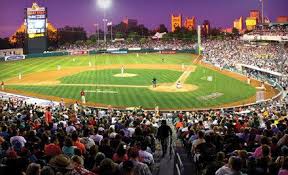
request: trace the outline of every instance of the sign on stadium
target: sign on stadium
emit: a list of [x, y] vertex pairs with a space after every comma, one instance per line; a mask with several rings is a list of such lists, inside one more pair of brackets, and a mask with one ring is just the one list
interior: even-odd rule
[[37, 3], [33, 3], [32, 7], [26, 9], [26, 17], [27, 33], [29, 38], [33, 38], [40, 37], [44, 36], [46, 32], [47, 22], [47, 9], [44, 7], [39, 7]]

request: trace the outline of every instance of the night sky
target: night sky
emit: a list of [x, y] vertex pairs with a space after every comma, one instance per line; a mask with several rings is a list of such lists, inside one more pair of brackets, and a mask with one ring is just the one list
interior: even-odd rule
[[[188, 16], [195, 16], [198, 23], [202, 23], [204, 19], [208, 19], [213, 27], [220, 27], [224, 28], [231, 27], [233, 20], [241, 16], [246, 17], [251, 9], [260, 9], [260, 5], [259, 0], [114, 0], [111, 8], [107, 10], [107, 18], [112, 19], [113, 23], [118, 23], [126, 16], [133, 19], [137, 19], [139, 24], [143, 24], [149, 28], [152, 29], [156, 28], [159, 24], [164, 23], [170, 31], [170, 14], [183, 14], [183, 17]], [[103, 11], [97, 7], [96, 0], [38, 0], [39, 4], [48, 7], [48, 19], [55, 27], [61, 27], [66, 25], [77, 26], [83, 26], [89, 34], [95, 31], [93, 24], [97, 22], [103, 24], [101, 21], [103, 17]], [[6, 37], [13, 34], [23, 21], [25, 7], [31, 7], [33, 0], [0, 0], [0, 37]], [[268, 16], [271, 21], [275, 21], [276, 17], [282, 15], [288, 16], [288, 0], [264, 0], [265, 16]]]

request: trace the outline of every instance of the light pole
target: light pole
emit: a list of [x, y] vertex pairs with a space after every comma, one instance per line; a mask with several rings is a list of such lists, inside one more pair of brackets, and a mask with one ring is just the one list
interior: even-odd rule
[[260, 0], [261, 4], [261, 10], [262, 16], [261, 14], [262, 20], [261, 18], [262, 22], [262, 26], [264, 23], [264, 0]]
[[[97, 44], [99, 44], [99, 24], [97, 23], [93, 25], [96, 27], [96, 31], [95, 38], [97, 37]], [[97, 36], [96, 37], [96, 35], [97, 35]]]
[[104, 39], [105, 44], [106, 42], [106, 28], [107, 22], [106, 15], [106, 11], [111, 5], [112, 1], [110, 0], [97, 0], [97, 5], [98, 3], [99, 8], [103, 9], [104, 14], [103, 21], [104, 27], [103, 25]]

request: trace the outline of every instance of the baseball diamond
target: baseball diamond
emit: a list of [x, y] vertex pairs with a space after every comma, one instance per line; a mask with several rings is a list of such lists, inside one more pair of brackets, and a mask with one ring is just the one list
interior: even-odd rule
[[[62, 97], [68, 102], [81, 101], [79, 93], [83, 88], [86, 93], [86, 105], [100, 107], [104, 107], [110, 105], [117, 108], [126, 108], [136, 106], [141, 106], [146, 109], [153, 109], [157, 104], [162, 110], [179, 109], [197, 109], [223, 107], [242, 105], [255, 102], [256, 88], [261, 83], [253, 80], [249, 86], [246, 82], [246, 77], [238, 74], [218, 69], [218, 68], [202, 63], [192, 63], [197, 56], [190, 54], [177, 54], [165, 55], [165, 62], [162, 61], [163, 55], [158, 53], [151, 53], [147, 54], [138, 54], [137, 58], [134, 54], [104, 54], [80, 56], [64, 56], [44, 58], [36, 58], [17, 61], [6, 62], [0, 65], [0, 69], [3, 70], [0, 77], [6, 84], [6, 91], [36, 97], [59, 101]], [[277, 91], [265, 84], [267, 90], [264, 97], [268, 99], [276, 95]], [[153, 88], [151, 82], [154, 77], [157, 78], [157, 86]], [[125, 73], [121, 73], [121, 66], [125, 66]], [[18, 78], [18, 73], [22, 73], [22, 79]], [[212, 81], [209, 81], [204, 77], [212, 77]], [[177, 81], [181, 84], [180, 88], [176, 87]]]

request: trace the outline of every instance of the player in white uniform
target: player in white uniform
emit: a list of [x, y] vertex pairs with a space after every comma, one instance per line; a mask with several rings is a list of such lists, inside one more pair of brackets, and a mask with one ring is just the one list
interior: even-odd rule
[[122, 66], [121, 69], [121, 73], [123, 76], [124, 72], [124, 66]]
[[181, 82], [179, 80], [176, 84], [176, 88], [179, 89], [182, 87]]

